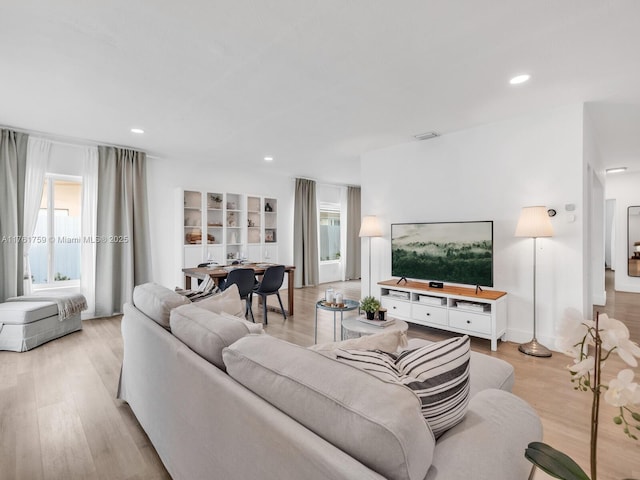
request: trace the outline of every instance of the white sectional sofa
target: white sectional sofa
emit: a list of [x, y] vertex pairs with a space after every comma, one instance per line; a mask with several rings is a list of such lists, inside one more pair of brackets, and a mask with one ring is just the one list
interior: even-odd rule
[[[210, 478], [247, 480], [252, 479], [313, 479], [512, 480], [527, 478], [530, 467], [523, 454], [528, 443], [543, 438], [539, 416], [522, 400], [509, 392], [513, 383], [513, 368], [504, 361], [472, 352], [470, 363], [471, 398], [464, 419], [436, 440], [421, 415], [419, 400], [406, 386], [385, 382], [366, 372], [314, 351], [268, 336], [249, 333], [252, 328], [226, 316], [208, 312], [193, 305], [180, 306], [185, 301], [155, 287], [151, 291], [134, 294], [135, 305], [125, 304], [122, 325], [124, 353], [118, 397], [128, 403], [173, 478], [191, 480]], [[173, 333], [166, 328], [168, 317]]]

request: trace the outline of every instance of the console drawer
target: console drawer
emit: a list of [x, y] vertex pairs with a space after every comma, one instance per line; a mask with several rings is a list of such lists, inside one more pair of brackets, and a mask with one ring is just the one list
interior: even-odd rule
[[387, 312], [390, 317], [401, 317], [410, 318], [411, 310], [411, 304], [407, 301], [392, 299], [387, 296], [382, 296], [381, 303], [383, 307], [387, 308], [388, 312]]
[[449, 325], [452, 327], [482, 334], [491, 335], [491, 315], [487, 314], [475, 313], [452, 308], [449, 311]]
[[414, 304], [413, 305], [411, 318], [416, 321], [421, 323], [426, 322], [428, 323], [446, 326], [448, 324], [447, 317], [447, 312], [446, 308], [420, 304]]

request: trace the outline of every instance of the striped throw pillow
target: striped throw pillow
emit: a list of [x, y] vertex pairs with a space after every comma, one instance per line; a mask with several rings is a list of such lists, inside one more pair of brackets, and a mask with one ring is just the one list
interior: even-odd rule
[[421, 412], [436, 438], [462, 420], [465, 414], [469, 400], [469, 381], [470, 343], [468, 335], [434, 343], [412, 350], [405, 350], [398, 355], [377, 351], [340, 350], [336, 352], [338, 360], [366, 371], [386, 381], [400, 383], [413, 390], [421, 400]]

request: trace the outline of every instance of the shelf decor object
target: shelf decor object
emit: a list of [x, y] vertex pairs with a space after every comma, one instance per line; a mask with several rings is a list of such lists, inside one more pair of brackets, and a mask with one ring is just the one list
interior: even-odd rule
[[382, 236], [382, 232], [379, 221], [375, 215], [371, 215], [363, 217], [361, 228], [359, 233], [359, 237], [365, 237], [369, 239], [368, 252], [368, 296], [371, 296], [371, 237], [378, 237]]
[[531, 206], [529, 207], [523, 207], [515, 232], [515, 237], [526, 237], [533, 238], [533, 336], [532, 340], [526, 343], [519, 345], [519, 351], [525, 354], [538, 357], [551, 357], [552, 353], [548, 348], [538, 342], [536, 335], [536, 239], [542, 237], [552, 237], [554, 233], [552, 225], [546, 207], [542, 206]]

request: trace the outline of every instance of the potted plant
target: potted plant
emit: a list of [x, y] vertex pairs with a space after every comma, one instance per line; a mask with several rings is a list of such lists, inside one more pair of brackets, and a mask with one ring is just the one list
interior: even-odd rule
[[380, 303], [377, 299], [372, 296], [367, 296], [361, 300], [360, 308], [366, 313], [367, 319], [371, 320], [374, 319], [375, 314], [380, 307]]
[[558, 346], [563, 353], [574, 358], [574, 363], [566, 367], [571, 374], [571, 380], [576, 390], [592, 394], [590, 450], [590, 478], [577, 463], [565, 454], [544, 443], [531, 442], [525, 452], [525, 457], [537, 467], [553, 477], [563, 480], [597, 480], [597, 455], [599, 416], [602, 396], [605, 402], [619, 410], [612, 420], [617, 425], [621, 425], [626, 436], [634, 440], [638, 440], [637, 434], [640, 429], [640, 390], [637, 383], [633, 382], [634, 372], [631, 368], [624, 369], [607, 384], [602, 378], [602, 371], [606, 361], [614, 351], [632, 368], [638, 365], [636, 358], [640, 358], [640, 347], [629, 338], [629, 331], [625, 324], [604, 314], [597, 313], [595, 321], [584, 319], [578, 311], [570, 309], [566, 314], [562, 324]]

